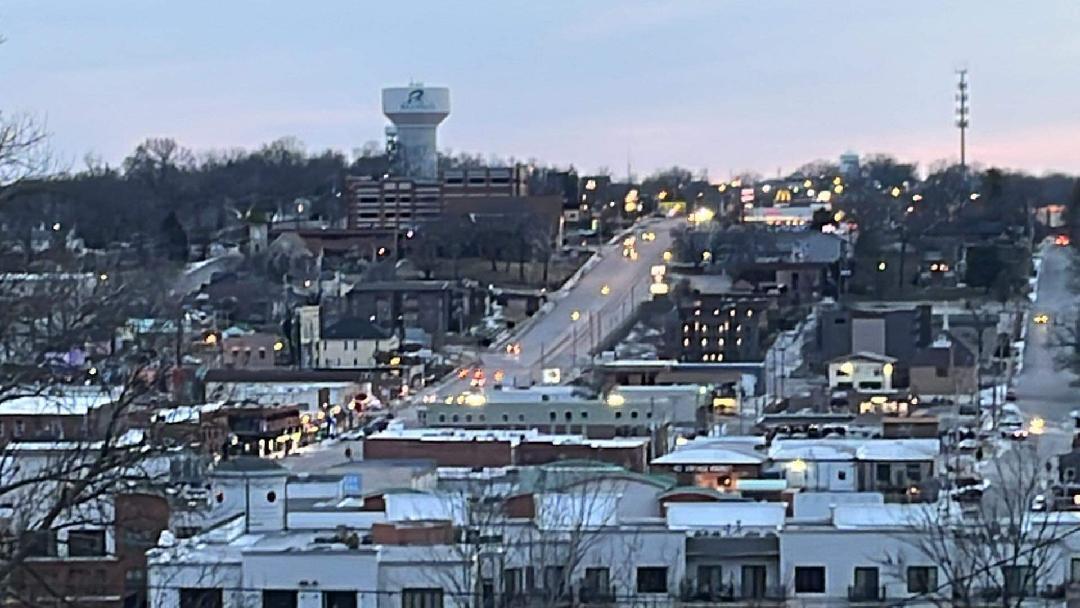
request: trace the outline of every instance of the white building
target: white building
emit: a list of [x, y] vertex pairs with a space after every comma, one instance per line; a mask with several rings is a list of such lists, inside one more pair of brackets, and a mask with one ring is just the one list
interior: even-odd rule
[[869, 352], [859, 352], [834, 359], [828, 363], [828, 375], [829, 387], [835, 390], [852, 389], [864, 392], [891, 392], [893, 388], [893, 376], [897, 359], [887, 356]]

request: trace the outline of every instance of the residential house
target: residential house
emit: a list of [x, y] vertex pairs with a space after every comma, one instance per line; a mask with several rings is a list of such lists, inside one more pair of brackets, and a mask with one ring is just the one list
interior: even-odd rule
[[830, 389], [837, 390], [848, 390], [852, 389], [862, 392], [891, 392], [893, 388], [893, 379], [897, 361], [896, 358], [871, 352], [859, 352], [839, 357], [829, 362], [828, 367], [828, 380]]
[[345, 317], [323, 327], [315, 344], [313, 366], [317, 369], [351, 369], [376, 367], [377, 363], [376, 354], [396, 351], [400, 344], [399, 338], [368, 320], [356, 317]]
[[930, 345], [917, 351], [909, 362], [909, 383], [911, 391], [927, 402], [937, 399], [957, 401], [969, 401], [978, 391], [978, 365], [975, 354], [969, 347], [946, 332]]

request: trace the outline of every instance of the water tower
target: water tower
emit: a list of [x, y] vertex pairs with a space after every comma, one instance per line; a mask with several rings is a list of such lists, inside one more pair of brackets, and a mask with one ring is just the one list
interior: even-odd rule
[[426, 179], [437, 179], [437, 127], [450, 113], [449, 89], [444, 87], [426, 87], [417, 82], [407, 87], [395, 87], [383, 89], [382, 94], [383, 112], [396, 127], [396, 168], [399, 176]]

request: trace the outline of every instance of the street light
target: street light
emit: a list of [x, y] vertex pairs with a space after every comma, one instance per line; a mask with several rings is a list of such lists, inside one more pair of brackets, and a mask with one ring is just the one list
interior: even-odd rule
[[887, 266], [885, 261], [879, 261], [877, 265], [877, 269], [880, 273], [885, 271]]

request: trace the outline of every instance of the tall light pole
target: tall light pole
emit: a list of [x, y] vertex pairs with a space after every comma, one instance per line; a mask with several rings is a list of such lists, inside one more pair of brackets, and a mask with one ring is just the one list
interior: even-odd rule
[[957, 71], [958, 78], [956, 100], [956, 125], [960, 132], [960, 164], [962, 173], [966, 173], [966, 131], [969, 125], [969, 108], [968, 104], [969, 98], [968, 90], [967, 73], [967, 69], [961, 69]]

